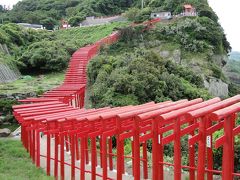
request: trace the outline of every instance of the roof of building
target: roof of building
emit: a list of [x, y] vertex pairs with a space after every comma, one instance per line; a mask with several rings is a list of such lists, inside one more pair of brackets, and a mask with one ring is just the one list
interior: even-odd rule
[[19, 23], [17, 24], [21, 25], [25, 27], [32, 28], [43, 28], [43, 25], [37, 24], [33, 24], [23, 23]]
[[150, 14], [154, 14], [167, 13], [172, 13], [169, 11], [161, 11], [159, 12], [153, 12]]
[[88, 25], [98, 25], [108, 23], [119, 21], [126, 21], [124, 20], [126, 19], [121, 16], [116, 16], [112, 17], [100, 18], [91, 17], [87, 17], [86, 20], [85, 20], [81, 23], [83, 26]]

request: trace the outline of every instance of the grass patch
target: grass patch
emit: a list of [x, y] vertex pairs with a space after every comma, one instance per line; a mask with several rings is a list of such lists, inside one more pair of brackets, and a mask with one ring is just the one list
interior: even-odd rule
[[4, 94], [23, 93], [37, 92], [36, 93], [44, 92], [53, 88], [61, 84], [64, 79], [64, 72], [60, 72], [58, 73], [53, 73], [35, 76], [22, 76], [24, 77], [20, 79], [9, 83], [6, 83], [0, 84], [0, 94]]
[[82, 47], [88, 44], [91, 44], [107, 36], [112, 33], [115, 29], [125, 27], [130, 23], [128, 22], [115, 22], [107, 24], [95, 26], [83, 27], [79, 27], [71, 28], [66, 30], [62, 30], [54, 31], [53, 33], [56, 35], [57, 39], [57, 40], [61, 40], [65, 42], [75, 44], [77, 47], [78, 48]]
[[0, 139], [0, 179], [9, 180], [47, 180], [54, 179], [54, 178], [46, 176], [43, 170], [41, 169], [37, 169], [33, 163], [32, 165], [31, 159], [30, 159], [28, 154], [24, 148], [23, 147], [20, 141], [16, 140]]

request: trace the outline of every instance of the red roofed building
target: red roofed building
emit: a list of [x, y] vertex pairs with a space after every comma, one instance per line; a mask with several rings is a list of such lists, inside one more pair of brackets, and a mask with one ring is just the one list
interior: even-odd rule
[[67, 21], [63, 19], [62, 18], [61, 23], [60, 29], [67, 29], [71, 27], [68, 23], [68, 21]]
[[184, 7], [184, 13], [183, 11], [184, 16], [197, 16], [196, 8], [189, 4], [185, 4]]

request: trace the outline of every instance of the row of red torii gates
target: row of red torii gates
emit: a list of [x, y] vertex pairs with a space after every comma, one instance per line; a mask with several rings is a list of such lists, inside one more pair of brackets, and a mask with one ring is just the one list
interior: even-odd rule
[[[20, 101], [26, 104], [13, 106], [14, 111], [14, 115], [21, 125], [21, 139], [24, 146], [27, 150], [36, 166], [40, 168], [40, 158], [46, 158], [46, 171], [49, 176], [52, 168], [55, 178], [65, 179], [65, 166], [71, 166], [71, 179], [75, 179], [76, 170], [80, 170], [80, 179], [86, 179], [86, 173], [91, 173], [91, 179], [94, 180], [98, 177], [102, 177], [102, 179], [116, 179], [121, 180], [125, 171], [125, 162], [127, 158], [132, 160], [132, 175], [136, 180], [141, 179], [149, 179], [160, 180], [164, 179], [164, 166], [173, 166], [174, 170], [174, 179], [180, 180], [183, 169], [187, 170], [189, 175], [190, 180], [198, 179], [199, 180], [207, 179], [212, 180], [215, 174], [221, 175], [222, 179], [227, 180], [240, 177], [239, 171], [234, 173], [234, 160], [235, 137], [240, 135], [240, 126], [236, 124], [237, 114], [240, 110], [240, 95], [227, 99], [214, 98], [206, 101], [200, 98], [189, 101], [185, 99], [176, 102], [168, 101], [160, 103], [149, 102], [145, 104], [134, 106], [131, 105], [123, 107], [108, 107], [97, 109], [84, 109], [84, 101], [86, 81], [86, 68], [88, 61], [97, 54], [102, 45], [109, 45], [116, 42], [119, 38], [119, 31], [114, 33], [98, 41], [94, 44], [81, 48], [73, 54], [67, 70], [64, 82], [61, 86], [45, 93], [40, 98], [30, 98]], [[213, 153], [213, 149], [223, 147], [222, 166], [221, 170], [214, 170]], [[174, 152], [174, 163], [165, 162], [163, 156], [163, 150], [164, 146], [173, 142]], [[187, 136], [189, 165], [182, 165], [181, 154], [181, 140]], [[40, 133], [45, 134], [47, 141], [46, 156], [40, 153], [41, 143]], [[131, 155], [124, 155], [124, 140], [131, 139], [132, 146], [131, 151]], [[148, 159], [147, 152], [147, 143], [149, 140], [152, 144], [152, 159]], [[223, 133], [214, 143], [212, 138], [213, 134], [221, 130]], [[65, 162], [65, 151], [71, 152], [71, 163]], [[114, 166], [117, 168], [116, 177], [109, 177], [109, 171], [113, 170]], [[116, 153], [113, 153], [113, 138], [116, 138]], [[96, 170], [97, 165], [101, 165], [102, 173], [97, 173]], [[152, 173], [148, 172], [149, 161], [152, 165]], [[91, 170], [86, 170], [86, 165], [91, 162]], [[51, 145], [51, 139], [54, 139], [54, 149]], [[80, 160], [80, 166], [76, 166], [76, 160]], [[97, 149], [97, 145], [100, 145], [100, 149]], [[54, 167], [50, 164], [54, 161]], [[154, 24], [157, 20], [149, 23]], [[143, 148], [141, 153], [140, 146]], [[54, 151], [54, 157], [51, 155]]]

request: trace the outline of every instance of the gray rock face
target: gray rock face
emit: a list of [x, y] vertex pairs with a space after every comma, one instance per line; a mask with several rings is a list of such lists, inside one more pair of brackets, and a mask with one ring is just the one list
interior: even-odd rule
[[160, 51], [159, 54], [162, 58], [170, 60], [174, 62], [174, 63], [181, 64], [181, 50], [177, 49], [176, 49], [172, 51], [164, 50]]
[[38, 95], [34, 92], [29, 92], [31, 93], [20, 93], [6, 94], [0, 94], [0, 100], [1, 98], [5, 99], [14, 100], [25, 99], [29, 97], [35, 97]]
[[170, 56], [170, 52], [168, 51], [162, 51], [161, 50], [160, 55], [162, 58], [166, 58]]
[[9, 129], [5, 128], [4, 129], [0, 129], [0, 137], [8, 137], [11, 133], [11, 131]]
[[181, 51], [177, 49], [173, 51], [173, 59], [175, 63], [180, 64], [181, 62]]
[[219, 65], [221, 67], [225, 66], [228, 60], [228, 56], [226, 55], [213, 55], [212, 58], [213, 62], [217, 63], [217, 65]]
[[228, 84], [225, 83], [221, 80], [212, 77], [207, 80], [205, 78], [204, 82], [204, 86], [208, 89], [209, 93], [213, 95], [213, 96], [222, 97], [227, 97], [228, 95]]

